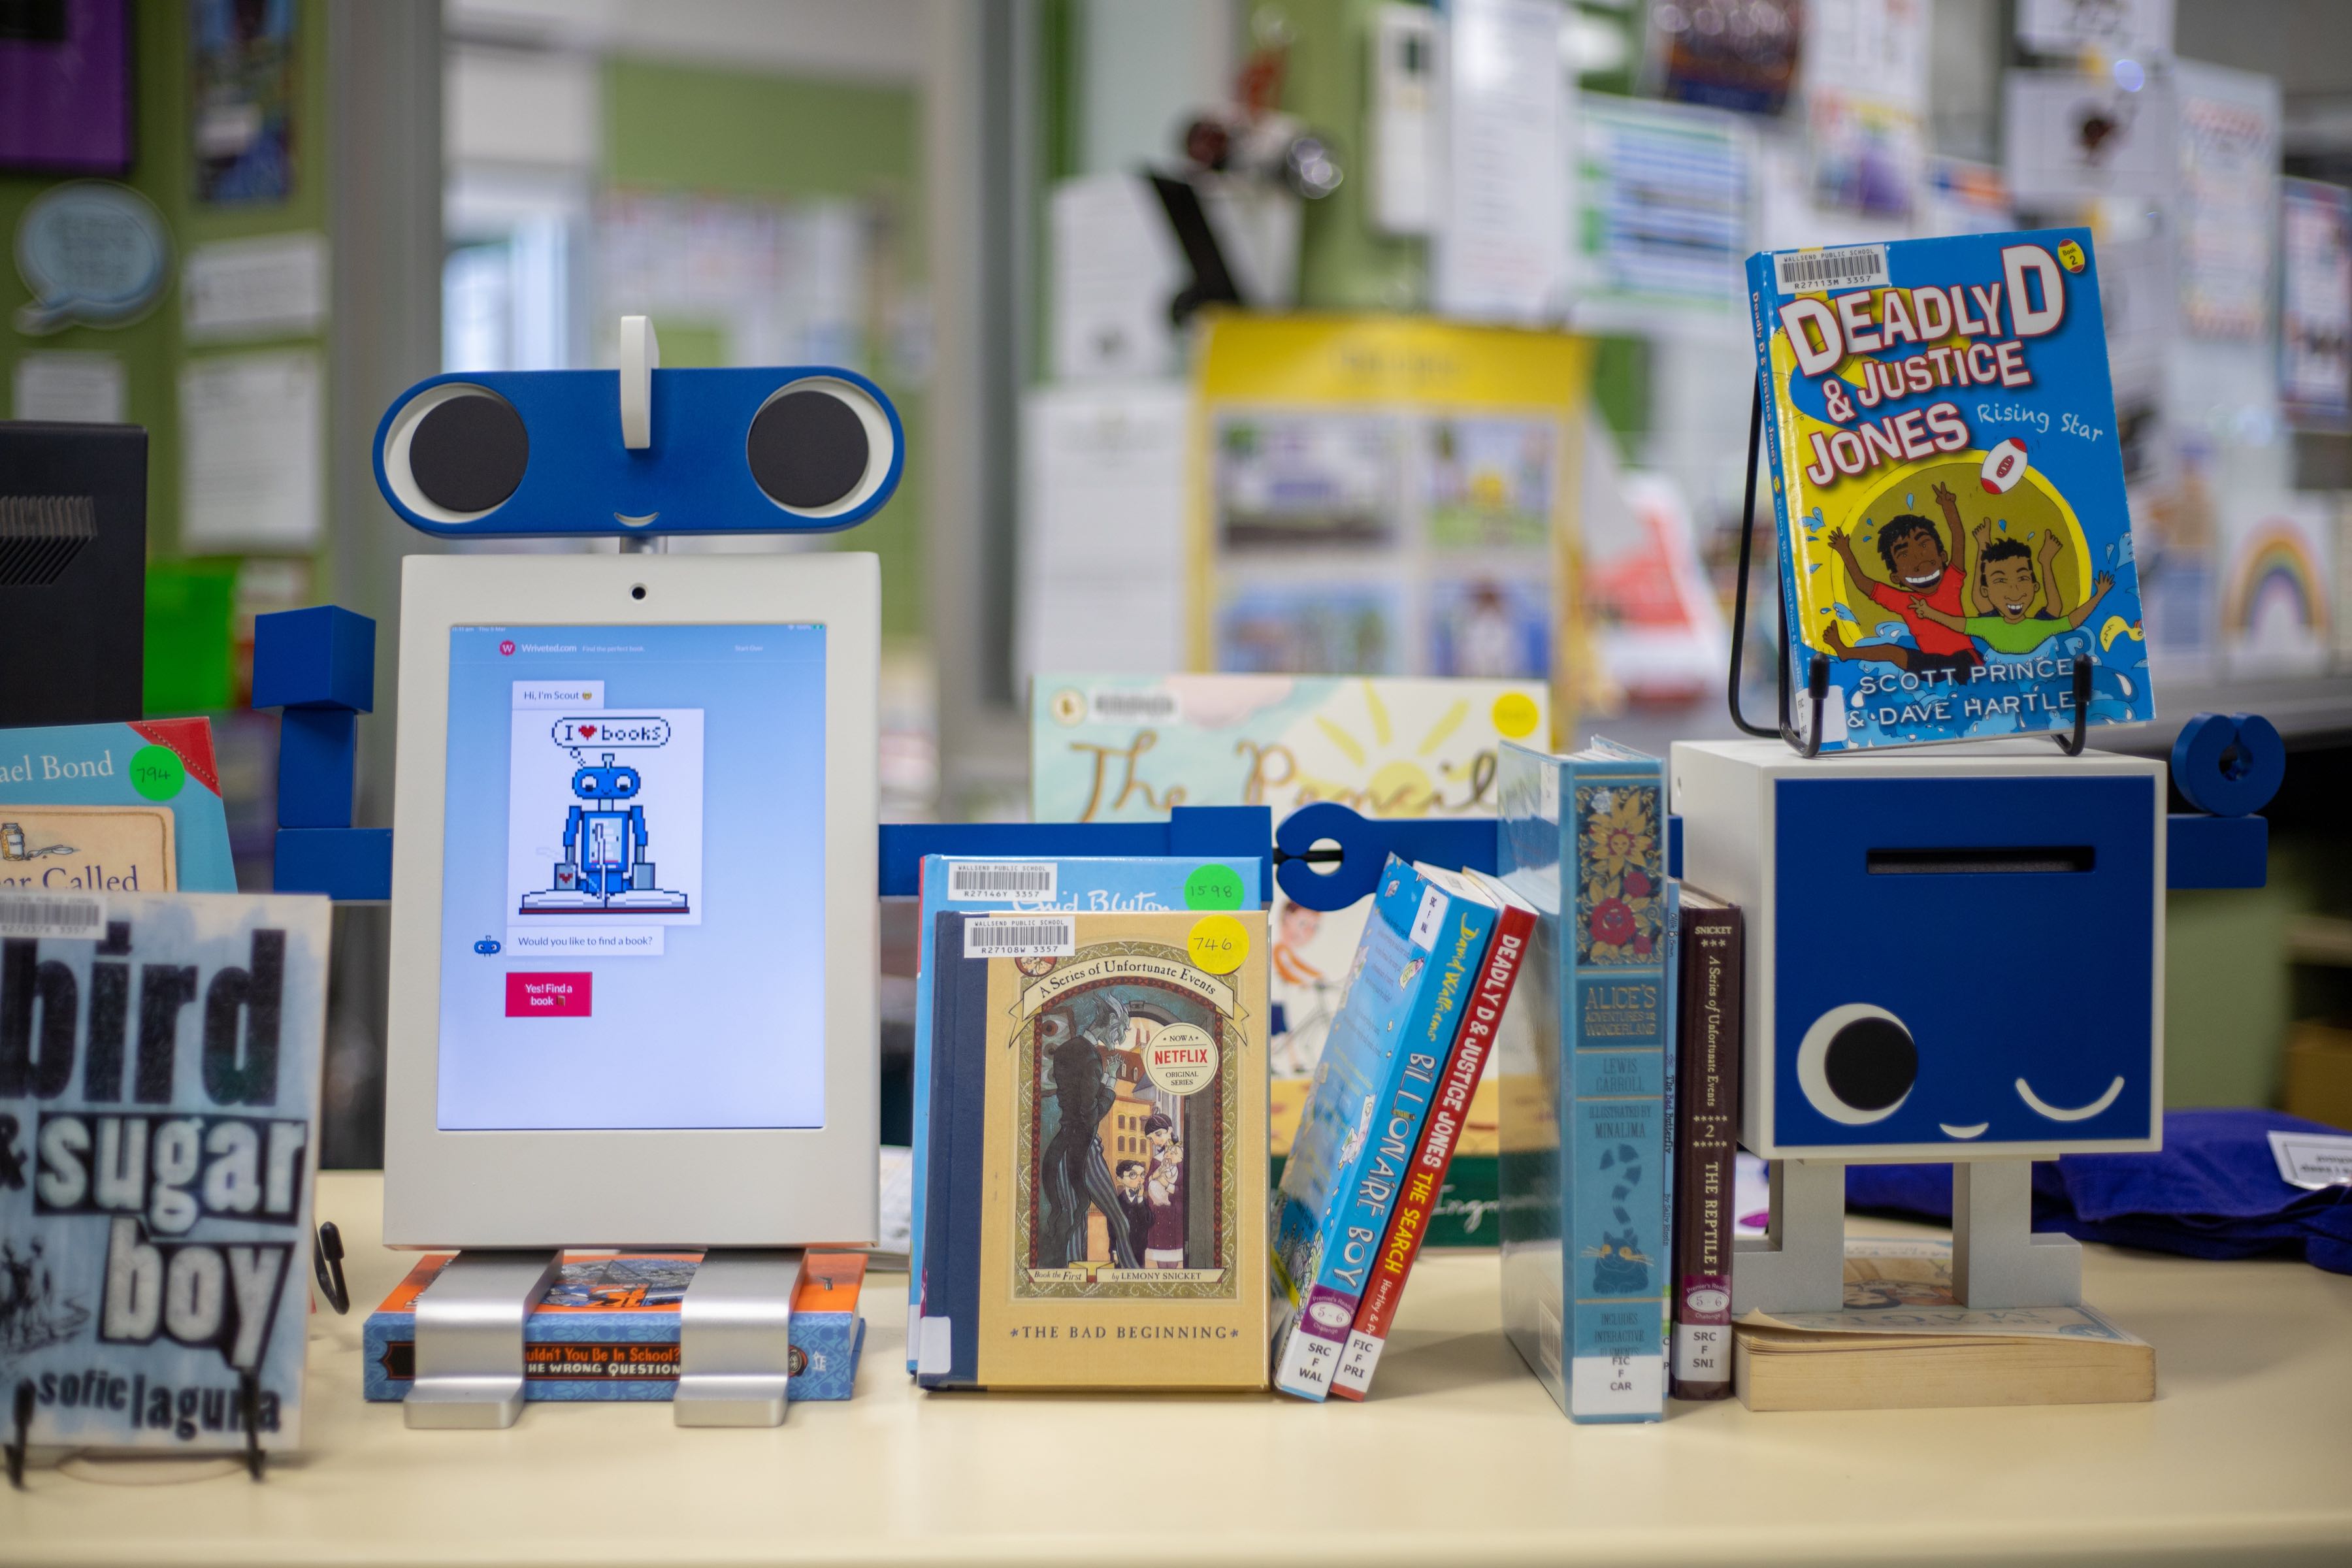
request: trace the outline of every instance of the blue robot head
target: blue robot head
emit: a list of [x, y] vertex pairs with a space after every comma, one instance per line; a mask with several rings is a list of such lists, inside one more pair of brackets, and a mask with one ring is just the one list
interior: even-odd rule
[[444, 537], [586, 536], [837, 531], [865, 521], [890, 499], [903, 470], [903, 431], [896, 410], [876, 384], [848, 370], [823, 367], [659, 370], [651, 331], [642, 318], [625, 318], [621, 371], [487, 373], [436, 376], [416, 384], [390, 405], [376, 431], [373, 462], [381, 491], [395, 511], [419, 531]]
[[572, 782], [572, 792], [583, 801], [597, 803], [625, 801], [639, 794], [642, 783], [639, 773], [632, 767], [614, 764], [614, 752], [603, 752], [603, 765], [584, 766], [576, 770]]

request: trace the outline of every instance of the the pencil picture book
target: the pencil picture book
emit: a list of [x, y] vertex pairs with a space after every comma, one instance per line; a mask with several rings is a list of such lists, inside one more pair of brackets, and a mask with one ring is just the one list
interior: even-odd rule
[[1328, 1397], [1432, 1103], [1473, 994], [1499, 911], [1456, 874], [1391, 857], [1381, 874], [1281, 1184], [1271, 1202], [1272, 1283], [1276, 1318], [1271, 1352], [1275, 1386], [1284, 1392], [1318, 1402]]
[[2072, 730], [2075, 665], [2090, 663], [2089, 724], [2143, 722], [2155, 715], [2093, 244], [2089, 230], [2074, 227], [1752, 255], [1748, 282], [1780, 554], [1797, 728], [1812, 721], [1805, 689], [1814, 656], [1826, 659], [1831, 691], [1821, 716], [1822, 751]]
[[[663, 1253], [567, 1253], [549, 1292], [534, 1309], [524, 1327], [524, 1396], [527, 1401], [659, 1401], [673, 1398], [681, 1368], [681, 1304], [701, 1260], [698, 1251]], [[867, 1259], [858, 1252], [805, 1252], [790, 1309], [788, 1397], [792, 1402], [847, 1400], [852, 1393], [866, 1326], [857, 1308]], [[416, 1300], [448, 1262], [448, 1255], [429, 1255], [420, 1259], [363, 1324], [362, 1392], [370, 1402], [405, 1399], [415, 1378], [415, 1314]]]
[[[0, 889], [131, 893], [236, 892], [236, 885], [210, 722], [201, 717], [0, 731]], [[118, 808], [102, 816], [86, 815], [97, 808]]]
[[0, 889], [0, 1390], [31, 1389], [30, 1444], [96, 1449], [236, 1450], [253, 1431], [265, 1450], [300, 1446], [330, 912], [327, 899]]
[[1502, 1052], [1502, 1307], [1507, 1335], [1561, 1407], [1576, 1421], [1654, 1421], [1664, 1415], [1670, 1183], [1666, 1126], [1670, 1010], [1668, 952], [1677, 917], [1677, 889], [1664, 875], [1664, 771], [1658, 759], [1601, 741], [1567, 758], [1506, 745], [1501, 762], [1498, 858], [1504, 881], [1539, 912]]
[[1500, 911], [1471, 999], [1462, 1013], [1452, 1054], [1447, 1059], [1339, 1365], [1332, 1377], [1331, 1394], [1357, 1401], [1367, 1395], [1413, 1263], [1424, 1241], [1476, 1087], [1491, 1057], [1538, 918], [1535, 910], [1494, 878], [1465, 869], [1461, 877]]
[[1190, 857], [1069, 857], [1022, 859], [997, 859], [937, 855], [925, 857], [920, 867], [920, 915], [913, 1064], [912, 1171], [907, 1370], [915, 1373], [919, 1357], [928, 1188], [932, 1143], [930, 1132], [934, 943], [940, 911], [1096, 911], [1227, 910], [1259, 904], [1265, 864], [1257, 858], [1212, 859]]
[[932, 1141], [919, 1382], [927, 1388], [1262, 1388], [1265, 1381], [1265, 921], [1260, 910], [941, 915], [936, 919]]

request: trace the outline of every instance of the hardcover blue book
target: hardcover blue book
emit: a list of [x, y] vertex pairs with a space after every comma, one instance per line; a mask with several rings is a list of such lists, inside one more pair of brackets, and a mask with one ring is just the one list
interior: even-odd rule
[[916, 1373], [919, 1353], [929, 1182], [933, 1163], [932, 1077], [938, 915], [946, 910], [1133, 912], [1193, 909], [1211, 910], [1254, 905], [1264, 870], [1258, 858], [1227, 860], [1184, 857], [1068, 857], [1024, 860], [995, 860], [934, 854], [922, 858], [912, 1098], [912, 1151], [907, 1371]]
[[1512, 1342], [1564, 1410], [1576, 1421], [1654, 1421], [1664, 1415], [1670, 1213], [1666, 1095], [1671, 1075], [1669, 949], [1678, 897], [1664, 870], [1664, 773], [1659, 760], [1601, 741], [1575, 755], [1559, 758], [1507, 743], [1499, 762], [1499, 859], [1505, 882], [1537, 908], [1539, 918], [1502, 1041], [1500, 1194], [1504, 1322]]
[[1327, 1398], [1437, 1082], [1442, 1076], [1499, 911], [1450, 874], [1416, 868], [1391, 856], [1381, 877], [1271, 1209], [1269, 1237], [1276, 1318], [1272, 1353], [1276, 1387], [1318, 1402]]
[[1747, 264], [1766, 439], [1781, 549], [1782, 594], [1799, 730], [1811, 722], [1806, 684], [1813, 656], [1826, 657], [1832, 694], [1822, 712], [1822, 751], [2071, 730], [2075, 665], [2091, 664], [2088, 723], [2143, 722], [2155, 716], [2093, 244], [2089, 230], [2073, 227], [1756, 254]]

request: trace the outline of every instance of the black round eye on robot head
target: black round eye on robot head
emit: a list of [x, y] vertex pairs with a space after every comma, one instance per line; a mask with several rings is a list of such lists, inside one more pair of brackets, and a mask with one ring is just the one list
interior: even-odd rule
[[1889, 1117], [1906, 1099], [1917, 1078], [1918, 1052], [1908, 1027], [1886, 1009], [1865, 1004], [1851, 1004], [1828, 1010], [1809, 1028], [1799, 1047], [1796, 1065], [1800, 1086], [1813, 1108], [1831, 1120], [1850, 1125], [1868, 1124]]
[[838, 516], [864, 502], [887, 476], [895, 455], [889, 419], [873, 397], [852, 383], [831, 376], [808, 376], [776, 390], [756, 412], [746, 437], [746, 460], [757, 486], [781, 510], [814, 520]]
[[520, 415], [505, 398], [481, 386], [446, 382], [419, 395], [397, 413], [385, 437], [383, 457], [385, 473], [397, 498], [412, 510], [438, 522], [473, 521], [501, 506], [520, 486], [530, 456], [529, 437]]

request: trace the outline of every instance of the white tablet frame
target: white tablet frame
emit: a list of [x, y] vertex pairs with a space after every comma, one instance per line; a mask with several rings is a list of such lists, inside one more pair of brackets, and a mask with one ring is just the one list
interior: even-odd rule
[[[403, 574], [385, 1126], [384, 1242], [397, 1247], [776, 1247], [872, 1241], [878, 1234], [877, 862], [877, 765], [880, 587], [877, 556], [825, 552], [777, 555], [409, 555]], [[824, 625], [824, 1124], [816, 1130], [442, 1131], [437, 1124], [438, 1031], [450, 634], [454, 626]]]

